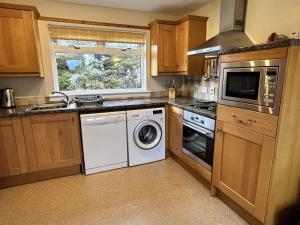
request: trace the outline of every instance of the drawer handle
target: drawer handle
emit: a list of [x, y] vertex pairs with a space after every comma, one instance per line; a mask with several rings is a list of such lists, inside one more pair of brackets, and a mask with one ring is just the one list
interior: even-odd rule
[[239, 119], [239, 117], [235, 115], [232, 116], [235, 122], [245, 125], [251, 125], [257, 121], [251, 119], [245, 120], [243, 120]]

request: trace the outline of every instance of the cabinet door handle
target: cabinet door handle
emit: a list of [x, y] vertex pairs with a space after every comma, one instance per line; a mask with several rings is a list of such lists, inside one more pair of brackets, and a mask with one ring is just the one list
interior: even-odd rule
[[220, 133], [224, 132], [223, 131], [222, 129], [218, 128], [217, 129], [217, 134]]
[[245, 125], [251, 125], [257, 121], [251, 119], [245, 120], [240, 119], [238, 116], [234, 115], [232, 116], [235, 122]]

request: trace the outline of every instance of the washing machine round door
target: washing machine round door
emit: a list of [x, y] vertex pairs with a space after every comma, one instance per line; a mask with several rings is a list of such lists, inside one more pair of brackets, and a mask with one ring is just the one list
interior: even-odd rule
[[162, 132], [161, 128], [158, 123], [152, 120], [145, 120], [147, 121], [143, 121], [136, 126], [133, 136], [135, 144], [140, 148], [144, 150], [148, 150], [152, 149], [156, 146], [157, 146], [160, 141], [162, 136]]

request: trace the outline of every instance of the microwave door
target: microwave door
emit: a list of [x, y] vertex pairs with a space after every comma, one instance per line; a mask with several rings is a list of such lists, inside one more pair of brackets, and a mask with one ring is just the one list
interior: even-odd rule
[[261, 105], [262, 99], [260, 97], [264, 87], [260, 84], [264, 84], [265, 72], [263, 67], [259, 68], [225, 68], [223, 72], [222, 91], [222, 99], [234, 101], [238, 102], [242, 102], [257, 105]]

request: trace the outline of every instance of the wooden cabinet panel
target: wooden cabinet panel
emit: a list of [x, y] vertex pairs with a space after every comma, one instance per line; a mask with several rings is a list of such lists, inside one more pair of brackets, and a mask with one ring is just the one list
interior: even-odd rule
[[187, 54], [188, 48], [188, 26], [189, 22], [187, 21], [185, 21], [185, 22], [176, 26], [176, 67], [177, 72], [187, 72], [188, 68], [188, 58]]
[[168, 144], [169, 150], [181, 159], [182, 157], [182, 146], [183, 118], [183, 110], [175, 107], [171, 106], [168, 111], [168, 136], [169, 134], [168, 140]]
[[218, 121], [217, 124], [217, 133], [216, 137], [215, 150], [213, 174], [213, 184], [219, 189], [235, 201], [262, 222], [264, 221], [271, 172], [272, 163], [275, 145], [275, 138], [270, 137], [260, 133]]
[[277, 48], [265, 50], [254, 51], [238, 53], [233, 54], [229, 54], [221, 55], [220, 59], [222, 63], [228, 62], [245, 61], [256, 60], [275, 59], [286, 58], [287, 56], [288, 48], [286, 47], [282, 48]]
[[299, 102], [300, 98], [300, 90], [299, 86], [300, 80], [300, 46], [291, 46], [288, 51], [288, 56], [286, 65], [285, 83], [283, 91], [281, 109], [277, 136], [276, 157], [274, 161], [274, 167], [272, 171], [272, 178], [269, 196], [268, 199], [268, 207], [265, 225], [284, 224], [297, 224], [299, 219], [297, 209], [299, 209], [300, 159], [300, 118], [299, 116], [300, 106]]
[[0, 8], [0, 74], [15, 73], [39, 73], [39, 66], [37, 52], [35, 32], [35, 24], [33, 15], [32, 11], [21, 10]]
[[12, 176], [24, 173], [29, 172], [28, 159], [27, 160], [26, 148], [22, 129], [21, 118], [9, 118], [7, 119], [1, 119], [0, 122], [0, 177]]
[[175, 72], [176, 71], [175, 64], [175, 31], [176, 27], [173, 25], [160, 24], [159, 27], [159, 41], [160, 47], [158, 50], [158, 72], [161, 73]]
[[202, 43], [206, 41], [206, 18], [202, 18], [192, 19], [192, 18], [180, 23], [176, 27], [176, 60], [177, 72], [181, 74], [192, 75], [204, 75], [204, 56], [200, 55], [188, 56], [187, 53], [188, 51], [196, 48]]
[[274, 137], [276, 136], [278, 117], [273, 115], [261, 113], [243, 109], [232, 107], [221, 105], [219, 104], [217, 108], [217, 112], [218, 120], [220, 120], [238, 126], [248, 129], [250, 129], [266, 135]]
[[79, 131], [79, 126], [78, 115], [75, 113], [64, 113], [60, 114], [56, 114], [40, 115], [28, 117], [23, 119], [26, 141], [31, 157], [30, 165], [37, 170], [43, 170], [76, 165], [81, 163], [81, 147]]

